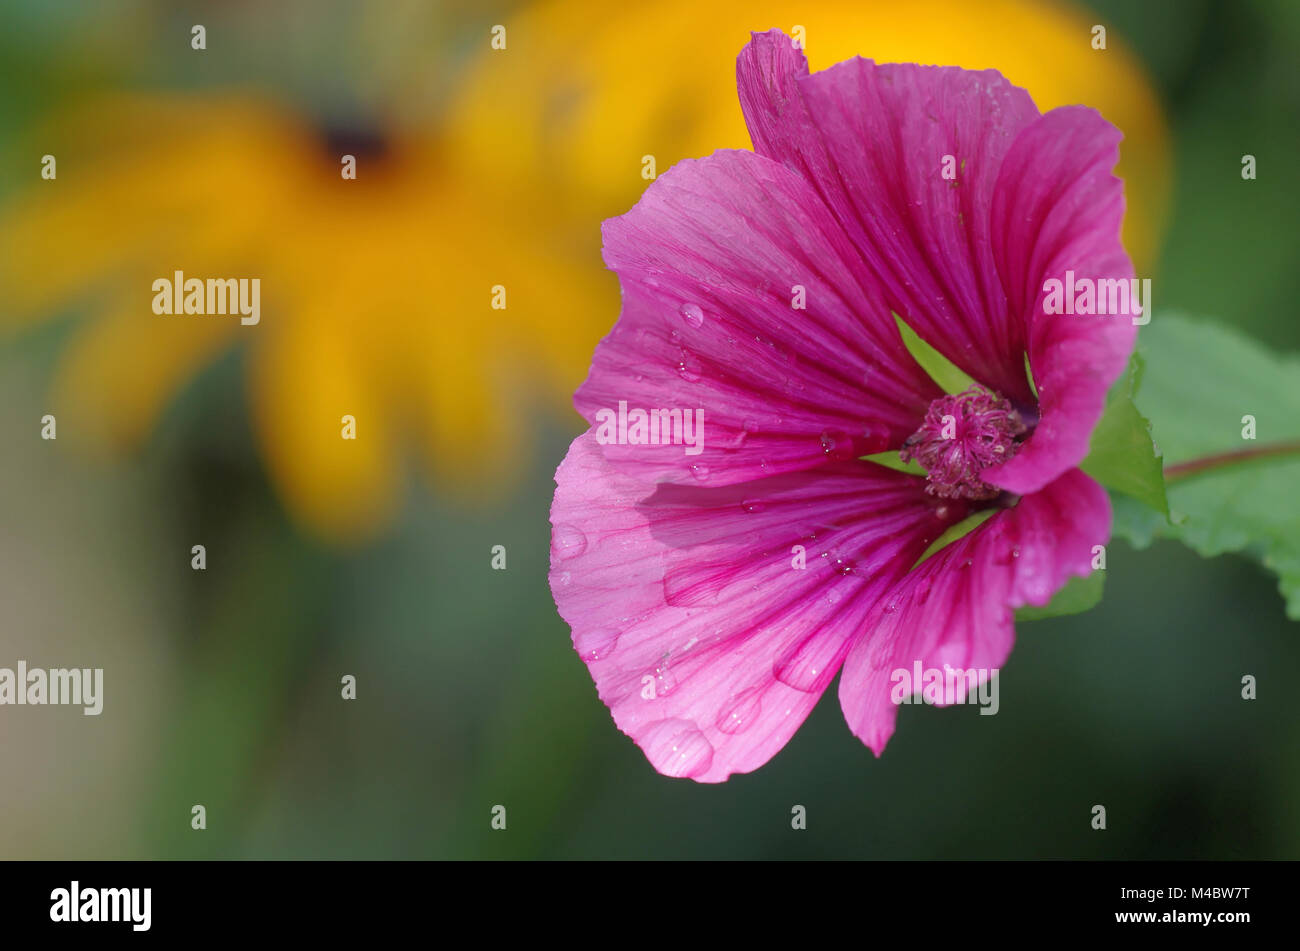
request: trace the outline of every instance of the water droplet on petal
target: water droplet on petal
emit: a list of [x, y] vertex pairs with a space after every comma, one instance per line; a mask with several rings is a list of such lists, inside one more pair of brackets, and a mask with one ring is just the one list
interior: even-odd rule
[[995, 563], [1002, 565], [1010, 565], [1020, 557], [1020, 550], [1018, 546], [1012, 546], [999, 553]]
[[654, 678], [654, 693], [656, 698], [668, 695], [677, 687], [677, 680], [669, 665], [669, 661], [666, 659], [661, 661], [653, 672]]
[[732, 735], [745, 731], [753, 725], [761, 710], [760, 700], [763, 691], [761, 687], [752, 687], [735, 696], [724, 706], [717, 719], [716, 726], [721, 732]]
[[837, 430], [829, 430], [823, 432], [820, 437], [820, 442], [823, 451], [829, 458], [838, 460], [854, 458], [854, 440], [844, 432]]
[[[839, 556], [833, 552], [826, 551], [821, 554], [822, 558], [826, 559], [836, 573], [842, 576], [846, 576], [854, 573], [856, 566], [854, 562], [850, 559]], [[812, 540], [817, 539], [814, 533]]]
[[553, 531], [551, 547], [552, 554], [563, 561], [582, 555], [587, 547], [587, 539], [584, 533], [575, 526], [566, 523], [556, 524]]
[[742, 508], [748, 513], [755, 514], [763, 511], [766, 507], [766, 502], [760, 499], [747, 499], [742, 502]]
[[686, 323], [695, 328], [701, 327], [704, 320], [704, 314], [701, 308], [697, 305], [693, 303], [685, 303], [679, 308], [679, 312]]
[[693, 463], [690, 467], [693, 476], [699, 481], [707, 481], [710, 475], [710, 471], [708, 466], [702, 463]]
[[688, 382], [696, 382], [700, 380], [702, 375], [699, 370], [698, 366], [688, 352], [683, 347], [680, 351], [679, 361], [676, 365], [676, 369], [680, 377]]
[[574, 635], [574, 646], [583, 661], [588, 662], [604, 658], [614, 651], [619, 637], [619, 632], [608, 629], [597, 629], [590, 631], [583, 631]]
[[700, 775], [706, 773], [711, 766], [714, 750], [708, 740], [692, 721], [678, 718], [669, 718], [653, 722], [637, 733], [635, 739], [657, 770], [665, 775], [679, 777]]

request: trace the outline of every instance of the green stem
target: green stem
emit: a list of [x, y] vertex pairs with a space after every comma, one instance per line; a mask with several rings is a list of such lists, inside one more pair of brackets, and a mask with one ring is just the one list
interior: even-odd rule
[[1285, 455], [1300, 454], [1300, 442], [1287, 442], [1210, 455], [1166, 467], [1164, 473], [1166, 482], [1172, 482], [1218, 468], [1255, 459]]

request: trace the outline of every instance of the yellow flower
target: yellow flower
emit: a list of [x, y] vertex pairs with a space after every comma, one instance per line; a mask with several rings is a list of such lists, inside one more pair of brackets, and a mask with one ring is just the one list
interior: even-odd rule
[[[528, 401], [541, 397], [556, 411], [566, 406], [607, 315], [580, 302], [600, 297], [600, 266], [553, 250], [539, 222], [526, 220], [471, 178], [456, 180], [442, 168], [433, 134], [339, 129], [327, 136], [292, 113], [253, 98], [127, 97], [99, 103], [86, 113], [61, 118], [56, 179], [34, 183], [5, 215], [0, 233], [1, 324], [20, 329], [73, 302], [87, 302], [91, 314], [63, 356], [55, 384], [61, 438], [87, 435], [116, 444], [136, 444], [148, 436], [164, 407], [193, 376], [231, 346], [244, 346], [252, 417], [272, 478], [298, 519], [328, 538], [345, 542], [386, 525], [401, 494], [404, 446], [421, 448], [436, 475], [467, 494], [517, 475], [528, 444]], [[179, 270], [188, 278], [259, 278], [261, 321], [245, 327], [237, 316], [156, 316], [152, 283]], [[356, 154], [357, 179], [343, 179], [341, 156]], [[343, 439], [343, 416], [356, 419], [356, 440]], [[491, 309], [496, 285], [505, 287], [505, 310]]]
[[1161, 110], [1140, 67], [1117, 35], [1108, 31], [1105, 49], [1093, 49], [1093, 20], [1063, 4], [1025, 0], [830, 0], [815, 3], [762, 0], [670, 0], [606, 5], [577, 0], [542, 3], [506, 20], [508, 48], [482, 57], [450, 121], [449, 139], [459, 163], [534, 195], [543, 181], [549, 203], [589, 222], [625, 211], [646, 184], [641, 175], [643, 156], [653, 155], [658, 173], [680, 160], [725, 148], [751, 147], [735, 95], [735, 57], [753, 32], [777, 27], [794, 36], [800, 26], [812, 70], [821, 69], [858, 54], [882, 62], [902, 61], [1000, 70], [1010, 81], [1029, 90], [1041, 110], [1077, 103], [1093, 106], [1125, 134], [1118, 173], [1127, 181], [1126, 243], [1139, 268], [1153, 262], [1169, 190], [1168, 151]]
[[[599, 263], [599, 222], [627, 210], [644, 187], [644, 155], [662, 172], [679, 159], [750, 144], [735, 100], [734, 59], [752, 30], [802, 28], [812, 66], [819, 69], [850, 56], [995, 68], [1031, 92], [1042, 109], [1076, 101], [1095, 106], [1125, 133], [1120, 170], [1128, 182], [1127, 242], [1141, 270], [1154, 256], [1168, 189], [1168, 155], [1160, 110], [1136, 62], [1113, 34], [1104, 50], [1093, 49], [1092, 23], [1070, 8], [1011, 0], [827, 0], [819, 3], [671, 0], [610, 6], [595, 0], [558, 0], [506, 15], [507, 48], [493, 51], [485, 24], [477, 57], [437, 128], [384, 123], [325, 134], [299, 114], [254, 97], [122, 96], [52, 122], [37, 151], [57, 154], [58, 179], [32, 182], [0, 219], [0, 329], [18, 330], [79, 303], [88, 314], [61, 360], [54, 386], [61, 438], [82, 434], [129, 446], [145, 440], [170, 401], [200, 371], [232, 346], [243, 348], [253, 424], [274, 484], [297, 519], [328, 539], [349, 542], [388, 525], [401, 497], [407, 449], [413, 446], [440, 481], [469, 496], [507, 481], [525, 468], [533, 403], [562, 412], [584, 374], [593, 345], [617, 315], [617, 284]], [[158, 316], [151, 311], [152, 282], [180, 270], [192, 278], [260, 278], [262, 317], [254, 327], [230, 317]], [[357, 180], [339, 175], [343, 153], [357, 154]], [[506, 287], [506, 310], [490, 308], [496, 285]], [[343, 416], [356, 418], [356, 440], [342, 439]]]

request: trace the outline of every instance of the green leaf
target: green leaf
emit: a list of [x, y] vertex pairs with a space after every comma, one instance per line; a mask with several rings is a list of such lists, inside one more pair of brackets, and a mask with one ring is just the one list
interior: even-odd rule
[[1150, 422], [1140, 413], [1134, 402], [1145, 368], [1142, 357], [1135, 353], [1130, 363], [1128, 371], [1112, 391], [1104, 414], [1092, 434], [1089, 454], [1081, 465], [1082, 470], [1108, 488], [1136, 499], [1162, 515], [1168, 515], [1168, 506], [1161, 454], [1153, 441]]
[[937, 538], [932, 542], [917, 560], [913, 567], [914, 568], [942, 549], [973, 531], [996, 513], [998, 509], [984, 509], [971, 514], [962, 520], [950, 526]]
[[[1141, 547], [1159, 536], [1178, 539], [1205, 557], [1238, 551], [1257, 558], [1276, 574], [1290, 617], [1300, 621], [1300, 359], [1293, 355], [1279, 357], [1233, 329], [1168, 313], [1157, 313], [1142, 333], [1139, 346], [1148, 363], [1138, 404], [1150, 421], [1164, 458], [1170, 521], [1153, 519], [1138, 506], [1116, 503], [1115, 532]], [[1256, 439], [1244, 438], [1245, 417], [1253, 417]], [[1193, 459], [1212, 463], [1203, 468], [1186, 468]]]
[[898, 450], [888, 450], [884, 452], [860, 457], [861, 460], [871, 462], [898, 471], [913, 475], [926, 476], [926, 470], [914, 459], [907, 462], [902, 461]]
[[937, 350], [925, 341], [896, 314], [893, 314], [906, 347], [915, 360], [946, 393], [954, 394], [963, 392], [974, 384], [973, 379], [953, 364]]
[[1095, 570], [1089, 576], [1072, 578], [1056, 594], [1047, 605], [1040, 607], [1029, 605], [1017, 609], [1015, 615], [1016, 621], [1028, 621], [1060, 616], [1082, 613], [1096, 606], [1102, 599], [1105, 571]]

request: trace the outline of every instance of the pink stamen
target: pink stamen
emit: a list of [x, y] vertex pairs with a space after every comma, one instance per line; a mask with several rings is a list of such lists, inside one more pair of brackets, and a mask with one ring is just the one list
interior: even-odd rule
[[974, 385], [962, 393], [942, 397], [932, 402], [920, 428], [906, 440], [900, 454], [904, 462], [915, 460], [927, 471], [927, 492], [944, 498], [989, 499], [996, 497], [1001, 490], [983, 481], [980, 476], [985, 469], [1002, 463], [1014, 456], [1027, 429], [1024, 421], [1008, 401], [982, 386]]

